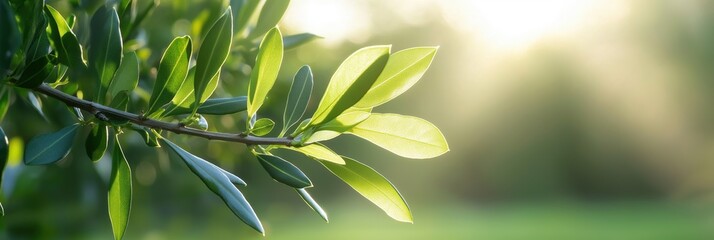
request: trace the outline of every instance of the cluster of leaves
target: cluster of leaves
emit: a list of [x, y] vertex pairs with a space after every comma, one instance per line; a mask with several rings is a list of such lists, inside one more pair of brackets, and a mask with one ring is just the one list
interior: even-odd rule
[[[295, 74], [286, 100], [281, 129], [277, 135], [269, 136], [276, 124], [274, 119], [259, 117], [259, 112], [275, 83], [282, 63], [284, 51], [317, 38], [311, 34], [284, 36], [276, 26], [289, 4], [289, 0], [243, 0], [233, 2], [216, 20], [208, 24], [196, 55], [193, 48], [195, 44], [190, 36], [177, 36], [164, 51], [158, 65], [150, 97], [143, 100], [146, 105], [140, 118], [164, 121], [179, 120], [179, 127], [198, 129], [207, 134], [208, 123], [202, 115], [225, 115], [245, 112], [246, 127], [237, 134], [237, 141], [247, 143], [257, 160], [274, 180], [293, 188], [304, 201], [326, 221], [328, 216], [306, 190], [314, 185], [297, 166], [277, 155], [274, 150], [286, 149], [298, 152], [315, 159], [331, 172], [398, 221], [412, 222], [412, 216], [407, 204], [393, 185], [373, 169], [351, 158], [339, 155], [321, 143], [344, 134], [355, 135], [403, 157], [419, 159], [436, 157], [448, 151], [447, 143], [438, 129], [427, 121], [416, 117], [372, 112], [373, 108], [392, 100], [413, 86], [425, 73], [437, 51], [435, 47], [413, 48], [391, 53], [391, 46], [375, 46], [359, 49], [346, 59], [334, 73], [312, 117], [305, 117], [313, 89], [313, 75], [309, 66], [304, 66]], [[138, 101], [135, 95], [141, 66], [146, 66], [134, 51], [124, 47], [136, 43], [135, 37], [142, 21], [157, 4], [153, 2], [140, 11], [135, 0], [111, 1], [95, 10], [85, 9], [91, 16], [88, 25], [74, 15], [64, 16], [43, 1], [0, 0], [0, 28], [9, 34], [0, 39], [0, 78], [3, 82], [0, 98], [0, 120], [7, 110], [11, 93], [40, 101], [32, 92], [42, 87], [50, 86], [76, 98], [91, 99], [94, 104], [106, 105], [118, 111], [126, 111]], [[94, 161], [99, 161], [113, 144], [111, 153], [112, 169], [108, 187], [109, 212], [115, 238], [122, 237], [128, 222], [132, 196], [131, 171], [118, 137], [126, 131], [138, 132], [150, 147], [162, 147], [174, 153], [206, 186], [223, 200], [232, 212], [248, 225], [262, 233], [264, 229], [252, 207], [236, 186], [246, 186], [245, 182], [237, 176], [189, 152], [165, 138], [164, 129], [90, 108], [78, 108], [66, 102], [76, 117], [77, 122], [58, 131], [33, 137], [26, 146], [23, 160], [26, 165], [44, 165], [56, 163], [68, 154], [80, 129], [89, 128], [85, 143], [87, 156]], [[227, 58], [240, 53], [251, 69], [246, 96], [210, 98], [220, 83], [221, 70]], [[7, 161], [8, 141], [0, 127], [0, 167]], [[281, 144], [252, 144], [247, 137], [286, 140]], [[81, 41], [73, 31], [84, 26], [90, 35], [86, 41]], [[241, 45], [249, 51], [232, 54], [232, 45]], [[258, 14], [256, 23], [251, 22], [253, 14]], [[85, 119], [86, 112], [94, 116]], [[233, 7], [238, 16], [235, 20]]]

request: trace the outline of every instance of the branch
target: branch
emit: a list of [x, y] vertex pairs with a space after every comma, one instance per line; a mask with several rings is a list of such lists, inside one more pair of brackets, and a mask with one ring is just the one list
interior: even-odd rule
[[186, 127], [179, 123], [171, 123], [152, 119], [132, 113], [120, 110], [93, 102], [74, 97], [51, 87], [43, 83], [32, 90], [42, 93], [47, 96], [63, 102], [69, 106], [76, 107], [99, 116], [103, 115], [113, 118], [127, 120], [135, 124], [155, 129], [159, 129], [173, 132], [179, 134], [183, 134], [195, 136], [213, 140], [218, 140], [243, 143], [249, 145], [279, 145], [292, 146], [292, 140], [288, 138], [274, 138], [266, 137], [246, 136], [238, 134], [205, 131]]

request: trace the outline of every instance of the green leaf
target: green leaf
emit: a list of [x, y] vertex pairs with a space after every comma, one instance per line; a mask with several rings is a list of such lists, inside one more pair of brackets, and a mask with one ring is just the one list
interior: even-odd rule
[[256, 121], [250, 131], [253, 135], [259, 136], [263, 136], [268, 134], [269, 133], [273, 130], [275, 124], [274, 121], [268, 118], [261, 118]]
[[231, 183], [243, 186], [247, 186], [247, 183], [240, 178], [233, 174], [221, 168], [219, 168], [224, 174], [227, 178], [228, 177]]
[[317, 143], [312, 144], [300, 147], [280, 147], [287, 149], [299, 152], [309, 157], [316, 159], [330, 162], [342, 165], [346, 162], [338, 155], [333, 151], [325, 146]]
[[150, 147], [160, 147], [160, 145], [158, 141], [157, 134], [154, 134], [151, 129], [143, 127], [141, 127], [131, 124], [133, 125], [129, 125], [129, 128], [133, 130], [139, 134], [144, 140], [145, 144]]
[[423, 159], [436, 157], [450, 151], [445, 138], [438, 128], [429, 122], [420, 118], [395, 114], [381, 114], [373, 113], [368, 118], [352, 128], [347, 132], [369, 141], [402, 157], [417, 159]]
[[283, 55], [283, 46], [281, 33], [279, 29], [274, 28], [268, 32], [261, 43], [255, 65], [251, 73], [248, 91], [248, 118], [252, 118], [262, 105], [268, 93], [273, 86], [277, 78], [282, 61]]
[[9, 154], [9, 142], [7, 136], [4, 131], [2, 127], [0, 127], [0, 186], [2, 186], [2, 182], [4, 170], [8, 162]]
[[314, 126], [327, 122], [335, 118], [351, 107], [360, 100], [373, 84], [383, 69], [389, 57], [390, 46], [373, 46], [360, 49], [347, 58], [339, 67], [333, 75], [315, 113], [312, 118], [311, 125]]
[[26, 67], [16, 84], [18, 86], [26, 88], [34, 88], [42, 84], [50, 75], [55, 67], [56, 66], [51, 64], [49, 58], [46, 56], [37, 59], [26, 66]]
[[86, 139], [85, 144], [85, 148], [87, 155], [93, 162], [98, 162], [104, 154], [108, 146], [108, 127], [102, 124], [98, 124], [93, 126]]
[[306, 65], [300, 68], [296, 74], [291, 85], [286, 103], [286, 107], [283, 116], [283, 131], [286, 132], [294, 125], [300, 121], [303, 116], [309, 102], [311, 96], [313, 85], [313, 76], [310, 67]]
[[266, 171], [272, 178], [278, 182], [282, 183], [295, 188], [302, 188], [311, 187], [312, 184], [308, 177], [299, 169], [291, 163], [279, 157], [271, 155], [261, 154], [257, 154], [256, 156], [260, 163]]
[[281, 19], [287, 9], [290, 2], [289, 0], [269, 0], [271, 1], [266, 1], [262, 8], [255, 27], [251, 32], [249, 38], [252, 39], [261, 36], [277, 25]]
[[231, 1], [231, 3], [236, 2], [241, 5], [239, 9], [237, 9], [239, 13], [238, 13], [236, 22], [235, 27], [235, 33], [240, 33], [247, 25], [250, 20], [254, 14], [261, 0], [238, 0], [236, 1]]
[[27, 165], [45, 165], [54, 163], [65, 157], [69, 152], [72, 146], [75, 135], [79, 125], [76, 124], [68, 126], [56, 132], [37, 136], [30, 140], [25, 149], [24, 158], [24, 163]]
[[283, 37], [284, 46], [285, 50], [288, 50], [293, 49], [310, 42], [314, 40], [323, 38], [319, 36], [314, 34], [308, 33], [301, 33], [299, 34], [291, 35]]
[[61, 14], [49, 5], [45, 5], [45, 10], [48, 16], [49, 24], [50, 41], [54, 50], [57, 52], [59, 62], [71, 68], [79, 68], [84, 69], [86, 66], [83, 59], [82, 49], [76, 36], [72, 31]]
[[[196, 109], [203, 102], [204, 96], [209, 97], [213, 92], [207, 93], [204, 91], [209, 88], [213, 79], [219, 72], [229, 53], [233, 32], [233, 18], [230, 6], [224, 13], [211, 27], [205, 37], [201, 45], [196, 61], [196, 70], [194, 82], [195, 98], [200, 101], [195, 103], [192, 109]], [[215, 84], [217, 84], [217, 78]]]
[[98, 86], [96, 102], [103, 103], [113, 78], [122, 61], [122, 54], [123, 48], [122, 35], [120, 31], [119, 20], [118, 14], [114, 8], [104, 5], [97, 10], [91, 18], [89, 43], [90, 47], [88, 50], [89, 63], [94, 74], [100, 81]]
[[162, 56], [158, 70], [157, 77], [149, 103], [148, 114], [154, 113], [164, 105], [170, 102], [174, 97], [179, 89], [185, 83], [189, 68], [188, 68], [191, 57], [192, 47], [190, 36], [176, 37], [167, 48]]
[[8, 111], [10, 103], [10, 94], [11, 94], [8, 88], [3, 88], [0, 92], [0, 124], [3, 121], [5, 116]]
[[130, 93], [137, 87], [139, 78], [139, 61], [137, 56], [135, 52], [126, 52], [116, 73], [116, 74], [109, 87], [109, 94], [113, 97], [117, 96], [120, 92], [125, 91]]
[[203, 104], [198, 108], [197, 113], [203, 114], [214, 115], [223, 115], [235, 113], [247, 110], [247, 96], [240, 96], [242, 97], [224, 98], [219, 98], [209, 99]]
[[388, 61], [381, 74], [374, 84], [359, 102], [354, 106], [361, 108], [372, 108], [387, 102], [391, 100], [405, 92], [415, 84], [424, 74], [429, 67], [437, 51], [438, 47], [420, 47], [418, 48], [406, 49], [395, 53], [390, 56]]
[[320, 125], [318, 129], [311, 135], [308, 138], [305, 142], [307, 144], [318, 142], [325, 141], [332, 139], [340, 135], [344, 132], [350, 130], [354, 126], [358, 124], [363, 121], [369, 117], [371, 113], [367, 111], [359, 110], [348, 110], [334, 119], [324, 124]]
[[130, 100], [127, 91], [121, 91], [115, 96], [113, 98], [109, 106], [113, 108], [118, 109], [123, 111], [127, 111], [129, 102]]
[[112, 156], [112, 170], [109, 184], [108, 197], [108, 204], [109, 214], [115, 239], [122, 239], [127, 226], [130, 214], [132, 197], [132, 179], [130, 166], [129, 166], [119, 142], [118, 137], [116, 137], [115, 140], [114, 150]]
[[9, 67], [16, 50], [20, 47], [21, 41], [21, 36], [19, 31], [17, 22], [15, 20], [15, 15], [9, 4], [9, 1], [0, 1], [0, 29], [3, 29], [3, 35], [0, 39], [0, 78], [4, 78]]
[[307, 204], [311, 207], [311, 209], [317, 213], [327, 222], [329, 222], [327, 214], [322, 208], [312, 197], [307, 191], [306, 189], [302, 188], [297, 188], [295, 189], [300, 196], [305, 202]]
[[345, 165], [341, 165], [328, 162], [321, 162], [327, 169], [342, 180], [367, 199], [386, 212], [389, 216], [398, 221], [407, 222], [413, 222], [412, 215], [407, 204], [404, 199], [398, 191], [387, 179], [370, 167], [350, 158], [343, 157], [346, 163]]
[[188, 152], [171, 142], [165, 139], [160, 140], [182, 159], [191, 170], [195, 174], [202, 180], [207, 187], [221, 198], [232, 211], [237, 216], [244, 222], [261, 233], [265, 232], [258, 218], [250, 205], [242, 194], [231, 181], [231, 178], [226, 175], [226, 172], [211, 163], [196, 156]]

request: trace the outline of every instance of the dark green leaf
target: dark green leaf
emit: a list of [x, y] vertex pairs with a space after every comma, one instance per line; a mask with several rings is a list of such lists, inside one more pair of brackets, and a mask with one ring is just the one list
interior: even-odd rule
[[299, 69], [294, 78], [289, 92], [283, 117], [283, 131], [286, 132], [294, 125], [300, 121], [303, 116], [309, 102], [311, 96], [313, 85], [313, 76], [310, 67], [306, 65]]
[[121, 91], [113, 98], [109, 106], [113, 108], [125, 111], [128, 109], [128, 105], [130, 100], [127, 91]]
[[263, 104], [268, 92], [271, 90], [277, 78], [283, 58], [283, 46], [281, 33], [279, 29], [274, 28], [266, 34], [260, 45], [256, 63], [251, 73], [248, 91], [248, 116], [249, 118], [253, 117], [258, 110]]
[[129, 128], [133, 130], [139, 134], [143, 138], [146, 145], [152, 147], [160, 147], [157, 136], [151, 129], [143, 127], [141, 127], [131, 124], [133, 125], [129, 125]]
[[279, 182], [295, 188], [302, 188], [311, 187], [312, 184], [308, 177], [299, 169], [291, 163], [279, 157], [271, 155], [261, 154], [257, 154], [256, 156], [259, 161], [269, 175], [275, 180]]
[[384, 69], [374, 84], [359, 102], [354, 106], [360, 108], [372, 108], [387, 102], [407, 91], [410, 88], [421, 78], [429, 67], [437, 51], [438, 47], [422, 47], [403, 50], [391, 55]]
[[112, 157], [112, 170], [109, 184], [108, 197], [108, 204], [109, 214], [115, 239], [122, 239], [129, 219], [131, 207], [132, 195], [132, 180], [131, 171], [119, 142], [118, 137], [116, 137]]
[[221, 168], [219, 168], [229, 179], [233, 184], [235, 184], [243, 186], [247, 186], [246, 182], [232, 173], [229, 172]]
[[322, 208], [312, 197], [304, 188], [296, 188], [296, 191], [305, 202], [307, 204], [311, 207], [311, 209], [317, 213], [327, 222], [329, 222], [327, 214]]
[[9, 158], [9, 142], [7, 136], [1, 126], [0, 128], [0, 186], [2, 186], [2, 177]]
[[1, 124], [9, 108], [10, 102], [10, 96], [11, 92], [6, 88], [2, 88], [2, 90], [0, 90], [0, 122]]
[[105, 152], [108, 146], [108, 127], [104, 125], [100, 124], [95, 124], [92, 128], [87, 137], [85, 143], [85, 148], [87, 155], [91, 160], [95, 162], [101, 159]]
[[260, 14], [255, 27], [251, 32], [249, 38], [255, 38], [261, 36], [277, 25], [281, 19], [287, 9], [290, 2], [289, 0], [271, 0], [265, 2], [260, 12]]
[[109, 92], [112, 97], [116, 96], [120, 92], [124, 91], [131, 92], [136, 88], [138, 84], [139, 74], [139, 61], [137, 56], [135, 52], [129, 52], [125, 53], [119, 68], [117, 71], [114, 79], [111, 83], [109, 87]]
[[301, 33], [299, 34], [291, 35], [283, 37], [284, 46], [285, 50], [288, 50], [293, 49], [312, 41], [321, 38], [320, 36], [309, 33]]
[[46, 56], [37, 59], [29, 64], [25, 69], [16, 84], [18, 86], [26, 88], [33, 88], [38, 86], [43, 83], [43, 81], [49, 77], [55, 67], [55, 65], [50, 64], [48, 57]]
[[96, 102], [103, 103], [112, 80], [121, 63], [123, 48], [122, 36], [120, 30], [118, 14], [114, 8], [104, 5], [95, 12], [90, 23], [90, 33], [88, 55], [92, 71], [99, 80]]
[[389, 56], [390, 46], [373, 46], [360, 49], [347, 58], [339, 67], [333, 75], [315, 113], [312, 118], [311, 125], [316, 126], [330, 121], [338, 116], [358, 102], [371, 87], [383, 69], [388, 60]]
[[79, 125], [75, 124], [75, 125], [68, 126], [56, 132], [37, 136], [30, 140], [25, 149], [24, 158], [24, 163], [27, 165], [45, 165], [54, 163], [65, 157], [69, 152], [72, 146], [75, 135]]
[[327, 169], [353, 188], [353, 189], [385, 211], [389, 216], [398, 221], [407, 222], [413, 222], [412, 215], [406, 202], [398, 191], [387, 179], [370, 167], [350, 158], [343, 157], [346, 163], [345, 165], [341, 165], [328, 162], [321, 162]]
[[164, 105], [170, 102], [174, 97], [179, 89], [185, 82], [188, 72], [188, 67], [191, 57], [192, 47], [191, 38], [188, 36], [183, 36], [174, 39], [164, 53], [160, 63], [155, 84], [153, 90], [149, 104], [148, 113], [150, 114], [157, 111]]
[[2, 29], [3, 35], [0, 39], [0, 78], [4, 78], [5, 75], [10, 66], [10, 63], [16, 51], [20, 46], [22, 38], [19, 31], [17, 22], [15, 20], [15, 15], [9, 4], [9, 1], [0, 1], [0, 29]]
[[275, 125], [274, 121], [268, 118], [262, 118], [260, 119], [259, 119], [254, 123], [252, 128], [250, 132], [254, 135], [258, 136], [262, 136], [266, 135], [271, 132]]
[[[229, 53], [232, 40], [233, 30], [233, 18], [230, 6], [224, 13], [211, 27], [205, 37], [201, 45], [196, 62], [196, 70], [194, 82], [194, 89], [195, 99], [200, 100], [194, 103], [192, 109], [196, 109], [203, 101], [204, 97], [210, 96], [213, 92], [207, 93], [204, 91], [212, 85], [211, 82], [219, 72]], [[213, 84], [216, 84], [218, 79], [216, 78]]]
[[82, 57], [83, 56], [82, 49], [76, 36], [71, 30], [62, 15], [49, 5], [45, 5], [45, 10], [49, 20], [50, 42], [57, 53], [59, 62], [71, 68], [77, 68], [84, 69], [86, 66]]
[[236, 216], [237, 216], [244, 222], [261, 233], [265, 232], [258, 218], [250, 205], [242, 194], [235, 186], [231, 180], [223, 170], [209, 162], [202, 159], [188, 152], [171, 142], [165, 139], [160, 140], [182, 159], [191, 170], [195, 174], [203, 181], [206, 186], [223, 200]]
[[[244, 29], [251, 18], [254, 14], [261, 0], [239, 0], [235, 2], [241, 2], [240, 5], [239, 13], [238, 12], [235, 28], [235, 33], [240, 33]], [[235, 1], [230, 1], [233, 2]]]
[[203, 104], [199, 107], [197, 112], [201, 114], [216, 115], [222, 115], [234, 113], [244, 111], [247, 109], [247, 97], [241, 96], [242, 97], [226, 98], [221, 98], [209, 99]]
[[438, 128], [429, 122], [420, 118], [395, 114], [383, 114], [373, 113], [365, 120], [350, 129], [349, 133], [369, 141], [400, 156], [415, 159], [421, 159], [432, 158], [443, 154], [450, 151], [446, 140]]

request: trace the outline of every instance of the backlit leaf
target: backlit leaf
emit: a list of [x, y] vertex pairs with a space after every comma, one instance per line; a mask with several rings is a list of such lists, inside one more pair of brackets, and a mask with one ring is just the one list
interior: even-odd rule
[[8, 88], [4, 88], [0, 90], [0, 122], [1, 124], [9, 108], [10, 102], [10, 95], [11, 93]]
[[389, 57], [390, 46], [373, 46], [360, 49], [347, 58], [339, 67], [333, 75], [315, 113], [312, 118], [311, 125], [315, 126], [329, 121], [335, 118], [351, 107], [360, 100], [374, 83], [384, 67]]
[[359, 102], [354, 106], [361, 108], [372, 108], [387, 102], [407, 91], [410, 88], [421, 78], [429, 67], [437, 51], [438, 47], [421, 47], [403, 50], [395, 53], [390, 56], [384, 69], [379, 77], [374, 84]]
[[326, 141], [334, 138], [340, 135], [344, 132], [350, 130], [354, 126], [358, 124], [363, 121], [369, 117], [371, 113], [367, 111], [360, 110], [348, 111], [349, 112], [345, 112], [334, 119], [330, 121], [319, 126], [319, 128], [313, 133], [309, 137], [304, 143], [309, 144], [316, 142]]
[[279, 157], [271, 155], [261, 154], [257, 154], [256, 156], [260, 163], [269, 175], [275, 180], [279, 182], [295, 188], [302, 188], [311, 187], [312, 184], [308, 177], [299, 169], [291, 163]]
[[350, 158], [343, 157], [346, 163], [345, 165], [341, 165], [328, 162], [321, 162], [327, 169], [346, 183], [364, 197], [386, 212], [389, 216], [398, 221], [407, 222], [413, 222], [412, 215], [407, 204], [404, 199], [398, 191], [387, 179], [370, 167]]
[[308, 33], [301, 33], [299, 34], [291, 35], [283, 37], [284, 46], [285, 50], [288, 50], [293, 49], [310, 42], [317, 39], [321, 38], [323, 38], [319, 36], [314, 34]]
[[160, 139], [164, 144], [181, 158], [191, 170], [195, 174], [202, 180], [207, 187], [221, 198], [232, 211], [237, 216], [244, 222], [261, 233], [265, 232], [258, 218], [250, 205], [242, 194], [235, 186], [231, 180], [224, 171], [211, 163], [204, 160], [188, 152], [171, 142], [165, 139]]
[[167, 48], [162, 57], [159, 66], [156, 80], [151, 97], [149, 102], [148, 113], [153, 113], [172, 100], [181, 86], [184, 84], [188, 73], [188, 68], [192, 50], [191, 38], [188, 36], [176, 37]]
[[395, 114], [384, 114], [372, 113], [368, 118], [355, 126], [347, 132], [369, 141], [400, 156], [409, 158], [418, 159], [433, 158], [449, 151], [448, 145], [443, 135], [438, 128], [429, 122], [420, 118]]
[[87, 155], [91, 160], [95, 162], [101, 159], [105, 152], [108, 146], [108, 127], [102, 124], [98, 124], [93, 126], [86, 139], [85, 144], [85, 148]]
[[43, 83], [45, 79], [49, 77], [55, 67], [55, 65], [50, 64], [48, 57], [46, 56], [37, 59], [26, 66], [26, 67], [16, 84], [18, 86], [26, 88], [33, 88], [38, 86]]
[[[221, 17], [212, 25], [205, 37], [201, 45], [196, 61], [196, 70], [194, 82], [194, 90], [195, 98], [200, 101], [195, 103], [192, 109], [196, 109], [203, 101], [205, 95], [206, 99], [213, 92], [207, 93], [204, 91], [209, 88], [212, 80], [219, 72], [229, 53], [232, 40], [233, 30], [233, 15], [229, 6]], [[215, 84], [217, 84], [217, 78]]]
[[126, 52], [117, 71], [114, 79], [111, 83], [109, 87], [109, 92], [112, 97], [117, 96], [118, 92], [126, 91], [130, 93], [137, 87], [139, 78], [139, 61], [137, 56], [135, 52]]
[[310, 67], [306, 65], [300, 68], [293, 79], [286, 103], [286, 107], [283, 116], [283, 131], [286, 132], [294, 125], [300, 121], [303, 116], [309, 102], [311, 96], [313, 85], [313, 76]]
[[270, 0], [265, 2], [262, 8], [255, 27], [251, 32], [249, 38], [253, 38], [258, 37], [264, 34], [276, 26], [281, 19], [287, 9], [290, 2], [289, 0]]
[[123, 48], [122, 35], [120, 31], [119, 20], [116, 10], [112, 7], [108, 7], [104, 5], [97, 10], [91, 18], [88, 57], [90, 67], [95, 76], [99, 79], [97, 94], [97, 101], [103, 104], [107, 92], [113, 78], [122, 61], [122, 54]]
[[343, 165], [346, 162], [342, 158], [333, 151], [325, 146], [317, 143], [312, 144], [300, 147], [282, 147], [284, 148], [302, 153], [309, 157], [316, 159], [330, 162]]
[[305, 202], [307, 204], [311, 207], [311, 209], [317, 213], [327, 222], [329, 222], [327, 214], [322, 208], [312, 197], [307, 191], [306, 189], [302, 188], [297, 188], [299, 189], [295, 189], [300, 196]]
[[131, 171], [117, 137], [114, 142], [115, 142], [112, 157], [112, 170], [109, 184], [108, 197], [108, 204], [109, 214], [115, 239], [122, 239], [127, 226], [130, 214], [132, 197], [132, 180]]
[[259, 119], [254, 123], [252, 128], [250, 132], [254, 135], [259, 136], [263, 136], [271, 132], [275, 125], [274, 121], [268, 118], [263, 118]]
[[23, 160], [26, 165], [45, 165], [54, 163], [65, 157], [69, 152], [72, 146], [75, 135], [79, 126], [76, 124], [74, 125], [68, 126], [54, 133], [44, 134], [32, 138], [26, 146]]
[[276, 81], [283, 57], [283, 46], [281, 33], [278, 28], [274, 28], [268, 32], [261, 43], [255, 65], [251, 73], [248, 91], [248, 117], [250, 118], [255, 115], [255, 114], [262, 105], [268, 93]]
[[76, 36], [71, 30], [68, 24], [59, 12], [49, 5], [45, 5], [45, 10], [47, 14], [49, 22], [50, 37], [50, 41], [54, 50], [57, 52], [59, 62], [71, 68], [77, 68], [84, 69], [86, 66], [83, 59], [82, 49]]

